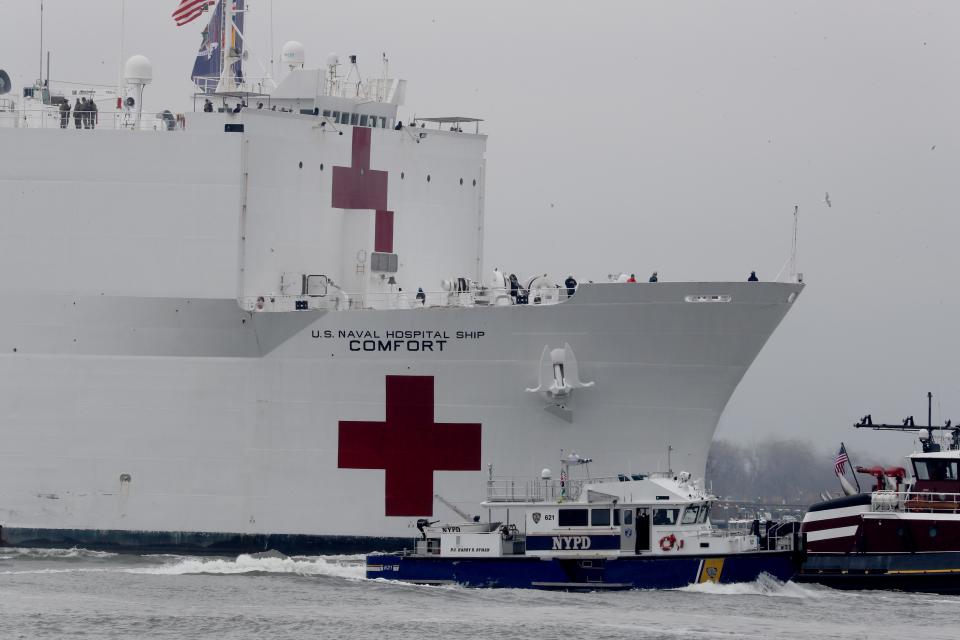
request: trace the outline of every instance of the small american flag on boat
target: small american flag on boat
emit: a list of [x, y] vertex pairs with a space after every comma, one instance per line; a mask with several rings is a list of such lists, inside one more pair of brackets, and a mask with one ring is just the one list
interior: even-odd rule
[[849, 459], [845, 447], [842, 443], [835, 461], [835, 474], [838, 476], [842, 476], [845, 471], [845, 466], [849, 461]]
[[172, 16], [178, 26], [183, 26], [194, 20], [206, 12], [209, 6], [215, 4], [215, 0], [181, 0], [178, 6], [172, 14]]

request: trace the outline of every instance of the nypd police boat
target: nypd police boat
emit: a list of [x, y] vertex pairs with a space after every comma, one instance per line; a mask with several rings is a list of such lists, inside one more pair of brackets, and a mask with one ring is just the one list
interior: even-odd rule
[[475, 587], [488, 587], [590, 590], [677, 588], [700, 582], [730, 583], [755, 581], [764, 572], [784, 582], [794, 574], [799, 556], [799, 522], [746, 521], [721, 528], [710, 522], [710, 511], [717, 498], [687, 472], [662, 472], [589, 478], [590, 459], [574, 454], [561, 458], [561, 477], [554, 481], [550, 469], [544, 469], [539, 479], [496, 478], [489, 466], [486, 499], [482, 504], [486, 517], [470, 516], [439, 495], [435, 497], [461, 515], [465, 522], [443, 523], [421, 519], [415, 523], [420, 533], [412, 548], [398, 553], [373, 553], [366, 557], [366, 577], [433, 585], [454, 584]]

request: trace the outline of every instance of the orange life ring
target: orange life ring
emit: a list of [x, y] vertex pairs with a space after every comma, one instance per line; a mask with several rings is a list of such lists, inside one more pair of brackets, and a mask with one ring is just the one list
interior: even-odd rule
[[671, 534], [670, 535], [662, 537], [659, 542], [660, 549], [665, 552], [673, 549], [676, 543], [676, 539], [675, 535]]

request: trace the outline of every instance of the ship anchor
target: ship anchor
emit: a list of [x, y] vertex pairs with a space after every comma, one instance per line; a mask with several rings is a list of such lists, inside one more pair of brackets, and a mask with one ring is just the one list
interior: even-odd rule
[[577, 360], [569, 343], [565, 343], [564, 347], [551, 350], [548, 344], [544, 346], [539, 363], [539, 385], [535, 388], [526, 388], [528, 393], [542, 393], [548, 402], [545, 410], [550, 413], [572, 423], [573, 419], [572, 410], [566, 407], [574, 389], [581, 388], [588, 388], [594, 386], [595, 382], [582, 382], [579, 378]]

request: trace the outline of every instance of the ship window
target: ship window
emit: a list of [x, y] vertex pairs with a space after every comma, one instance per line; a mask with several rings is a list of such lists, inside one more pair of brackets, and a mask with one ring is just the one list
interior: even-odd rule
[[607, 508], [598, 509], [591, 509], [591, 526], [610, 526], [610, 510]]
[[332, 119], [336, 122], [340, 121], [339, 120], [340, 112], [338, 111], [332, 111]]
[[658, 508], [653, 510], [653, 516], [652, 525], [673, 525], [677, 524], [680, 508]]
[[691, 506], [687, 507], [683, 515], [682, 524], [686, 525], [689, 524], [695, 524], [697, 520], [699, 512], [699, 506]]
[[958, 480], [958, 465], [957, 461], [930, 459], [926, 460], [914, 460], [915, 471], [917, 479], [922, 480], [940, 481], [947, 480]]
[[701, 507], [700, 514], [698, 520], [698, 524], [702, 524], [706, 522], [709, 514], [710, 507], [707, 503]]
[[359, 120], [359, 114], [353, 113], [351, 114], [350, 115], [350, 124], [353, 125], [357, 125]]
[[349, 124], [350, 117], [350, 113], [346, 112], [341, 112], [340, 117], [340, 123], [345, 125]]
[[587, 509], [560, 509], [558, 517], [558, 526], [563, 527], [583, 527], [587, 526]]
[[331, 115], [331, 111], [329, 110], [323, 110], [322, 115], [325, 117], [330, 117]]
[[386, 117], [381, 117], [379, 118], [380, 122], [380, 127], [383, 128], [387, 128], [388, 126], [387, 120]]
[[623, 523], [626, 525], [633, 525], [633, 516], [632, 509], [623, 509]]
[[367, 115], [361, 115], [360, 118], [359, 122], [360, 126], [364, 126], [365, 128], [368, 124], [369, 119]]
[[613, 525], [616, 526], [620, 526], [620, 510], [615, 508], [613, 511], [613, 521], [614, 519]]

